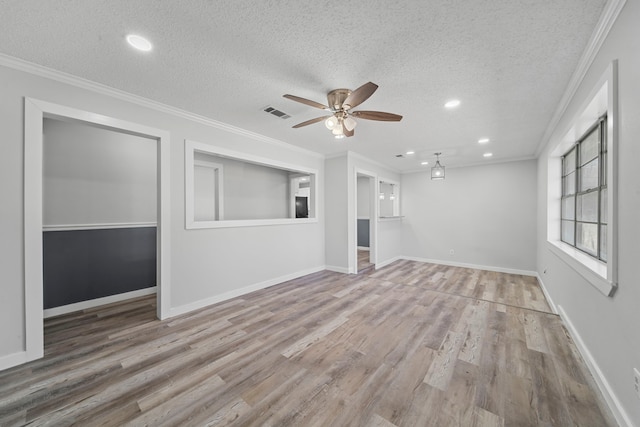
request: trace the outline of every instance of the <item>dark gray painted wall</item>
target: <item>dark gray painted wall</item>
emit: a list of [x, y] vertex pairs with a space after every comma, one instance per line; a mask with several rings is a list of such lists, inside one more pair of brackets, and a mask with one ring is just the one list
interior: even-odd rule
[[370, 247], [369, 234], [369, 219], [357, 219], [357, 246], [364, 247]]
[[51, 308], [151, 287], [156, 285], [156, 227], [61, 231], [44, 231], [43, 236], [44, 276], [44, 309]]

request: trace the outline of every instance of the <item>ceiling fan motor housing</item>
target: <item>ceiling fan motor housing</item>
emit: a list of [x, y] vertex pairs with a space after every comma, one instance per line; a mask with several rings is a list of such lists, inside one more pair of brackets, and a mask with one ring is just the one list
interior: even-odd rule
[[334, 111], [338, 111], [342, 109], [342, 106], [345, 100], [352, 92], [351, 90], [347, 89], [335, 89], [327, 94], [327, 98], [329, 107], [333, 109]]

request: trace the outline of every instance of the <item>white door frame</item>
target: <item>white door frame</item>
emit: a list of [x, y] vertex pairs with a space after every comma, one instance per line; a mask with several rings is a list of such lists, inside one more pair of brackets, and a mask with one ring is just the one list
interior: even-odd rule
[[169, 316], [170, 302], [170, 174], [170, 143], [169, 132], [118, 119], [31, 98], [25, 98], [24, 159], [24, 266], [25, 288], [25, 329], [26, 361], [42, 358], [44, 353], [43, 314], [43, 246], [42, 241], [43, 219], [43, 119], [50, 118], [87, 123], [101, 128], [157, 140], [157, 206], [157, 317], [163, 319]]
[[357, 223], [358, 217], [357, 213], [358, 187], [357, 183], [358, 175], [369, 177], [369, 201], [370, 205], [369, 214], [370, 212], [369, 227], [370, 234], [369, 238], [370, 260], [374, 265], [377, 263], [377, 245], [378, 205], [377, 201], [378, 185], [377, 173], [361, 169], [355, 167], [354, 180], [354, 197], [353, 202], [355, 205], [354, 214], [352, 220], [355, 225], [352, 237], [355, 265], [350, 266], [349, 270], [353, 274], [357, 274], [358, 270], [357, 227]]

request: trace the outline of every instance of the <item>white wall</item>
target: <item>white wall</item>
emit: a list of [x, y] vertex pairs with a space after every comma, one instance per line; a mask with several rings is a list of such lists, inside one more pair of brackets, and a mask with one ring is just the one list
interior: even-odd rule
[[[600, 371], [599, 380], [606, 382], [613, 402], [618, 405], [618, 418], [629, 424], [640, 425], [640, 402], [633, 389], [633, 367], [640, 369], [640, 285], [638, 265], [640, 258], [640, 169], [637, 164], [640, 159], [640, 78], [640, 57], [638, 47], [640, 36], [640, 2], [628, 0], [557, 126], [546, 149], [542, 152], [538, 166], [538, 231], [537, 236], [538, 258], [537, 269], [541, 274], [544, 285], [555, 304], [561, 308], [590, 355], [592, 364]], [[618, 167], [617, 171], [618, 187], [617, 217], [618, 221], [618, 289], [613, 297], [606, 297], [592, 286], [550, 250], [546, 243], [547, 229], [547, 156], [551, 147], [561, 138], [611, 61], [618, 59], [618, 106], [619, 110]]]
[[348, 190], [345, 184], [348, 180], [347, 167], [347, 159], [345, 155], [340, 157], [333, 158], [325, 160], [325, 179], [324, 186], [327, 190], [325, 194], [325, 246], [325, 262], [328, 268], [342, 272], [348, 272], [349, 265], [348, 260]]
[[[170, 135], [171, 211], [171, 272], [172, 292], [170, 296], [171, 312], [177, 312], [234, 292], [252, 285], [271, 282], [276, 279], [316, 270], [324, 265], [324, 222], [322, 216], [316, 223], [217, 229], [185, 230], [184, 139], [190, 139], [320, 171], [319, 188], [320, 214], [322, 207], [324, 161], [320, 156], [262, 137], [238, 131], [165, 107], [158, 107], [122, 93], [109, 90], [95, 91], [88, 85], [48, 71], [38, 75], [0, 65], [0, 80], [3, 84], [0, 109], [2, 140], [0, 160], [0, 267], [3, 294], [0, 303], [0, 366], [6, 366], [25, 350], [23, 225], [24, 97], [31, 97], [119, 119], [169, 131]], [[3, 60], [3, 64], [11, 63], [13, 67], [31, 69], [17, 61]]]
[[360, 219], [370, 219], [370, 177], [357, 177], [357, 217]]
[[[357, 173], [362, 172], [374, 177], [375, 181], [383, 180], [400, 182], [399, 174], [369, 159], [351, 152], [348, 152], [338, 157], [327, 159], [325, 163], [325, 183], [327, 203], [326, 208], [326, 266], [337, 271], [355, 273], [357, 269], [357, 223], [359, 198], [357, 193], [363, 191], [369, 193], [369, 188], [358, 189], [358, 182]], [[401, 220], [396, 220], [383, 223], [374, 218], [374, 213], [370, 212], [371, 219], [377, 232], [377, 236], [372, 250], [377, 264], [392, 261], [401, 255]]]
[[45, 226], [138, 223], [155, 223], [157, 215], [156, 198], [156, 161], [157, 141], [73, 122], [68, 122], [52, 119], [44, 119], [43, 197], [43, 222]]
[[529, 272], [535, 271], [536, 183], [536, 160], [530, 160], [460, 168], [448, 168], [446, 179], [433, 181], [428, 172], [423, 172], [403, 175], [401, 185], [401, 200], [403, 219], [403, 256], [509, 270], [518, 270]]

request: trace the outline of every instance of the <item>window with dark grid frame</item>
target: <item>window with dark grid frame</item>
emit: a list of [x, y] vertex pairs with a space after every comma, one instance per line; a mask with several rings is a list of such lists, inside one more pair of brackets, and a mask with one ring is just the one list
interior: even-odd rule
[[603, 262], [607, 262], [607, 225], [608, 221], [606, 169], [607, 165], [606, 116], [603, 116], [562, 157], [562, 189], [561, 212], [561, 237], [562, 241], [574, 247]]

